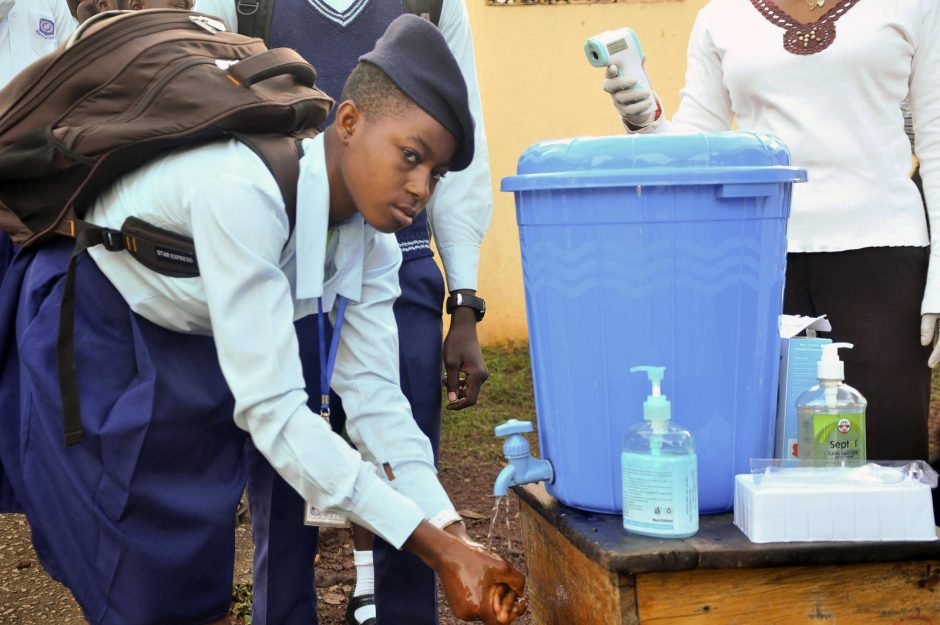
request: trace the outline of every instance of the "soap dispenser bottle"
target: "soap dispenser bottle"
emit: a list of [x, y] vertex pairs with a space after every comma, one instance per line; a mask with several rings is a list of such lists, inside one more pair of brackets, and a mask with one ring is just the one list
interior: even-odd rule
[[694, 535], [699, 528], [698, 505], [697, 459], [691, 434], [685, 429], [671, 421], [671, 404], [660, 391], [665, 367], [638, 366], [631, 368], [631, 372], [645, 371], [652, 385], [652, 392], [643, 404], [644, 421], [628, 428], [623, 440], [621, 457], [623, 500], [623, 525], [628, 532], [647, 536], [684, 538]]
[[849, 343], [833, 343], [822, 346], [822, 356], [817, 365], [817, 375], [819, 383], [801, 394], [797, 400], [798, 450], [799, 459], [841, 463], [845, 462], [862, 463], [866, 461], [866, 438], [865, 415], [867, 401], [857, 390], [844, 383], [844, 364], [838, 355], [838, 349], [854, 347]]

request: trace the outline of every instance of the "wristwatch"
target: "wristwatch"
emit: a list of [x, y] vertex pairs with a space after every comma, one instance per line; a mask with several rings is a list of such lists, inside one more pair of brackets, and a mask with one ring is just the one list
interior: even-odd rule
[[474, 309], [477, 322], [481, 321], [484, 317], [486, 309], [485, 299], [470, 295], [465, 295], [461, 293], [454, 293], [449, 296], [446, 301], [446, 310], [448, 314], [452, 314], [457, 307], [468, 307]]

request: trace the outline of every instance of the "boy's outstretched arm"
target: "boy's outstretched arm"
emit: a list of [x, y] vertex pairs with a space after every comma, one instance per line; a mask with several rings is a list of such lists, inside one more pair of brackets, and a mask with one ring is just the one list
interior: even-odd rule
[[419, 557], [438, 574], [447, 602], [456, 616], [464, 621], [479, 620], [486, 625], [507, 625], [525, 612], [526, 602], [523, 596], [525, 580], [523, 575], [503, 559], [489, 552], [469, 538], [462, 523], [454, 523], [441, 530], [424, 520], [403, 545]]

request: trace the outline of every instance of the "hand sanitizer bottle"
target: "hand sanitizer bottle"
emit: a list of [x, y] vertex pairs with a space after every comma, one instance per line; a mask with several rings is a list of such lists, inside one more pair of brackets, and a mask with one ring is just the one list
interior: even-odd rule
[[699, 528], [697, 474], [697, 458], [690, 432], [671, 421], [671, 405], [660, 389], [665, 367], [638, 366], [631, 368], [631, 372], [646, 371], [652, 386], [652, 393], [643, 404], [644, 421], [628, 428], [623, 440], [621, 460], [623, 489], [623, 526], [629, 532], [648, 536], [684, 538], [694, 535]]
[[867, 401], [857, 390], [843, 383], [844, 377], [844, 363], [838, 356], [838, 348], [853, 348], [851, 343], [833, 343], [822, 346], [822, 355], [817, 367], [818, 384], [801, 394], [797, 401], [798, 441], [798, 454], [801, 461], [805, 459], [841, 463], [845, 462], [863, 463], [867, 460], [866, 455], [865, 413]]

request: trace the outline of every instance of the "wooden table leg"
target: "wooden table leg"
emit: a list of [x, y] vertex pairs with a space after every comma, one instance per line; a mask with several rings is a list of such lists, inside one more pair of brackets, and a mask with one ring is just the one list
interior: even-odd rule
[[633, 576], [622, 576], [604, 569], [588, 558], [565, 538], [549, 523], [529, 506], [524, 504], [520, 508], [528, 574], [526, 594], [535, 625], [638, 625], [636, 597]]

